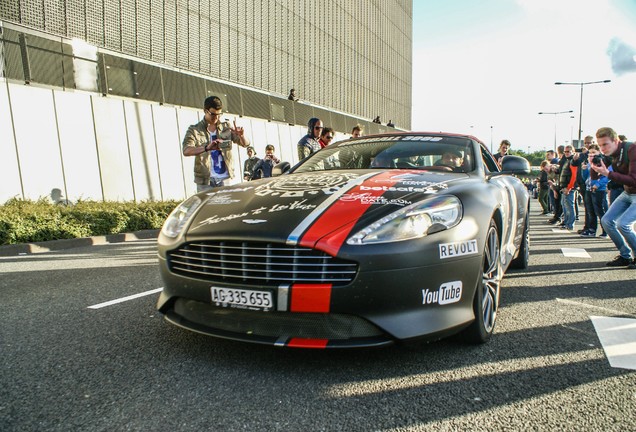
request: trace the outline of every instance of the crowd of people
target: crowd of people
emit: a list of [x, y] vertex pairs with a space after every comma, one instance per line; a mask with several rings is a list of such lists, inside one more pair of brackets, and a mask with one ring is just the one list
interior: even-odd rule
[[586, 136], [582, 147], [576, 150], [572, 145], [558, 146], [556, 155], [553, 150], [547, 150], [545, 160], [540, 163], [540, 175], [537, 180], [539, 190], [538, 198], [543, 214], [551, 216], [547, 222], [569, 231], [574, 231], [576, 222], [581, 222], [579, 218], [579, 206], [584, 206], [583, 226], [576, 231], [582, 238], [610, 238], [620, 253], [606, 266], [636, 268], [636, 233], [634, 226], [636, 219], [636, 147], [627, 141], [626, 136], [619, 136], [612, 128], [604, 127], [598, 130], [594, 136]]
[[[583, 148], [576, 149], [571, 145], [559, 146], [556, 153], [550, 149], [540, 165], [541, 171], [538, 180], [538, 198], [544, 215], [551, 215], [548, 224], [559, 225], [563, 230], [573, 231], [579, 218], [579, 205], [585, 207], [583, 227], [576, 232], [584, 238], [610, 237], [620, 253], [607, 266], [636, 268], [636, 233], [634, 226], [636, 219], [636, 147], [609, 127], [603, 127], [596, 132], [596, 136], [585, 136]], [[203, 108], [204, 118], [187, 129], [182, 145], [183, 156], [194, 156], [194, 180], [199, 192], [222, 186], [225, 180], [234, 178], [232, 158], [233, 143], [246, 148], [248, 157], [244, 164], [243, 180], [248, 181], [272, 176], [273, 167], [281, 161], [275, 155], [275, 147], [270, 144], [266, 146], [264, 158], [258, 158], [242, 127], [221, 122], [220, 117], [223, 111], [222, 101], [215, 95], [205, 99]], [[325, 127], [320, 118], [310, 118], [307, 133], [297, 144], [298, 158], [302, 160], [332, 143], [335, 136], [333, 128]], [[503, 140], [494, 156], [498, 163], [509, 153], [510, 141]], [[357, 124], [351, 131], [352, 138], [363, 136], [363, 128]], [[289, 99], [296, 97], [292, 88]]]

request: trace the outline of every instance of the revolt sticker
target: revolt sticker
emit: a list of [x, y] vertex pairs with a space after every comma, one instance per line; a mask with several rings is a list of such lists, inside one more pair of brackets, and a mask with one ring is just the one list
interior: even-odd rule
[[469, 241], [448, 243], [440, 244], [439, 247], [440, 259], [475, 254], [478, 252], [477, 247], [477, 241], [474, 239]]
[[429, 304], [435, 304], [444, 305], [458, 302], [461, 298], [462, 294], [462, 281], [453, 281], [442, 284], [437, 291], [432, 291], [428, 289], [422, 289], [422, 304], [426, 305]]

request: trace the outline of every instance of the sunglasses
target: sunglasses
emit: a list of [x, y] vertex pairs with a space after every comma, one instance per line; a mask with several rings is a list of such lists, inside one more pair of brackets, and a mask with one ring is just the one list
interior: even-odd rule
[[334, 137], [335, 136], [330, 136], [328, 134], [325, 138], [329, 140], [333, 139]]

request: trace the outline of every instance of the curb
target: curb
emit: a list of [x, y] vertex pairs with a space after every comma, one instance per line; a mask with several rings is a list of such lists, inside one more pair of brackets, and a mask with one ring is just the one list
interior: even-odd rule
[[125, 242], [146, 239], [157, 238], [160, 230], [157, 229], [153, 230], [144, 230], [128, 233], [115, 234], [82, 238], [57, 240], [0, 246], [0, 257], [13, 256], [48, 252], [68, 249], [72, 248]]

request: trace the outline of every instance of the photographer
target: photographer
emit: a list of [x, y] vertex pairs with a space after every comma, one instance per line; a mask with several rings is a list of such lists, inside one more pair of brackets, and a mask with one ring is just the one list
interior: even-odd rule
[[596, 134], [597, 140], [600, 150], [604, 155], [612, 158], [611, 166], [614, 171], [610, 171], [604, 161], [599, 160], [600, 166], [592, 164], [591, 168], [598, 174], [606, 176], [610, 180], [623, 184], [624, 191], [611, 205], [601, 220], [602, 226], [617, 247], [619, 254], [614, 260], [605, 265], [614, 267], [625, 266], [632, 269], [636, 268], [634, 264], [634, 259], [636, 252], [636, 233], [633, 226], [636, 221], [636, 146], [631, 143], [621, 142], [613, 129], [605, 127], [598, 130]]
[[272, 168], [281, 161], [274, 154], [275, 148], [272, 144], [268, 144], [265, 149], [265, 156], [257, 162], [253, 169], [252, 179], [261, 178], [267, 178], [272, 176]]
[[[596, 237], [598, 225], [597, 219], [601, 220], [608, 208], [607, 195], [606, 189], [608, 181], [607, 177], [602, 175], [591, 169], [591, 166], [600, 166], [601, 162], [609, 163], [607, 158], [601, 154], [599, 146], [595, 144], [590, 144], [588, 152], [588, 158], [587, 163], [581, 164], [583, 177], [585, 178], [586, 190], [586, 197], [585, 201], [586, 209], [586, 213], [587, 229], [580, 233], [582, 237]], [[607, 238], [607, 234], [604, 229], [600, 238]]]
[[188, 128], [182, 144], [182, 152], [184, 156], [195, 156], [194, 171], [194, 179], [197, 186], [197, 193], [224, 185], [224, 180], [234, 178], [234, 174], [232, 158], [232, 142], [246, 148], [250, 143], [244, 135], [243, 127], [237, 127], [235, 121], [232, 129], [228, 123], [222, 123], [219, 118], [223, 113], [222, 101], [216, 96], [210, 96], [204, 100], [204, 119]]

